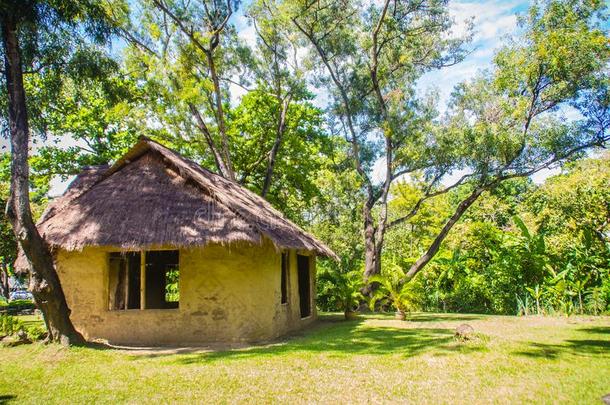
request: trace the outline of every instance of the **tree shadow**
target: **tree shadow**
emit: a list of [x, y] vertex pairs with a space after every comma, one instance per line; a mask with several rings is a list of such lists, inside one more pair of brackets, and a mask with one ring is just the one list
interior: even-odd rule
[[[334, 322], [329, 326], [315, 328], [302, 336], [278, 343], [265, 346], [257, 346], [245, 349], [216, 351], [179, 357], [176, 362], [183, 364], [206, 363], [224, 360], [245, 359], [262, 356], [280, 356], [293, 353], [304, 352], [323, 353], [330, 357], [342, 357], [357, 354], [379, 355], [391, 353], [409, 357], [415, 356], [428, 352], [433, 352], [437, 355], [463, 352], [461, 345], [455, 343], [452, 329], [432, 328], [402, 328], [375, 326], [367, 326], [358, 321], [348, 321], [340, 323]], [[464, 350], [471, 351], [485, 350], [484, 347], [468, 347]]]
[[0, 405], [9, 403], [10, 401], [15, 399], [16, 397], [16, 395], [8, 394], [4, 394], [6, 395], [0, 395]]
[[610, 336], [610, 327], [598, 326], [593, 327], [581, 328], [580, 327], [579, 331], [596, 334], [609, 334]]
[[484, 319], [484, 316], [479, 315], [475, 315], [453, 314], [436, 314], [420, 313], [418, 314], [413, 314], [407, 318], [408, 320], [416, 322], [433, 322], [456, 321], [468, 321], [479, 320]]
[[529, 344], [529, 348], [521, 351], [513, 352], [513, 354], [528, 357], [536, 358], [557, 359], [562, 356], [569, 354], [587, 357], [599, 357], [610, 358], [610, 341], [606, 340], [594, 340], [590, 339], [580, 340], [569, 339], [562, 344], [550, 344], [531, 342]]

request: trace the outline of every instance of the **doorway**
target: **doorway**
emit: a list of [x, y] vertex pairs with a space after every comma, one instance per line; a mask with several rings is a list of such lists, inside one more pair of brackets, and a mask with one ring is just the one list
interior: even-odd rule
[[311, 315], [311, 296], [310, 273], [310, 258], [307, 256], [297, 255], [298, 279], [298, 286], [300, 302], [300, 310], [301, 318], [305, 318]]

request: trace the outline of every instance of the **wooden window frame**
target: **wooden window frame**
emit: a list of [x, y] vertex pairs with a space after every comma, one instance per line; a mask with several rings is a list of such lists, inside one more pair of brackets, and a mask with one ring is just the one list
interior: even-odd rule
[[[178, 253], [178, 262], [180, 261], [180, 249], [159, 249], [157, 250], [138, 250], [116, 251], [111, 251], [107, 252], [106, 271], [106, 275], [105, 277], [107, 310], [113, 312], [137, 311], [146, 310], [160, 310], [164, 311], [171, 310], [176, 310], [180, 308], [180, 303], [181, 299], [179, 298], [177, 302], [178, 304], [176, 308], [146, 308], [146, 263], [147, 253], [155, 251], [174, 251]], [[140, 253], [139, 278], [140, 286], [139, 290], [140, 300], [139, 308], [128, 308], [129, 298], [129, 284], [125, 288], [125, 309], [114, 309], [110, 308], [110, 267], [111, 269], [110, 263], [112, 254], [126, 254], [129, 253]], [[126, 266], [127, 278], [127, 283], [129, 283], [129, 278], [130, 267], [128, 263]], [[178, 290], [180, 293], [180, 283], [178, 283]], [[180, 265], [178, 264], [178, 271], [180, 271]]]

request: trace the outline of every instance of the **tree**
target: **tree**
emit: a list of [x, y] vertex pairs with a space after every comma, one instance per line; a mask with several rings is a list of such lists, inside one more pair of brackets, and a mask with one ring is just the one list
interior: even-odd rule
[[[599, 314], [605, 310], [610, 284], [610, 251], [603, 238], [609, 232], [606, 223], [608, 212], [607, 184], [610, 180], [607, 155], [566, 164], [562, 173], [549, 178], [539, 186], [517, 179], [505, 182], [476, 201], [456, 226], [426, 270], [417, 280], [422, 286], [422, 298], [425, 309], [506, 314], [514, 314], [519, 304], [521, 312], [549, 314], [574, 308], [579, 312], [581, 300], [584, 310]], [[409, 228], [398, 227], [388, 234], [387, 256], [404, 266], [409, 264], [409, 249], [404, 248], [408, 241], [399, 242]], [[436, 204], [428, 204], [412, 221], [418, 230], [415, 249], [420, 249], [443, 225], [442, 221], [421, 222], [418, 217], [427, 210], [441, 208]], [[401, 214], [409, 205], [402, 195], [391, 203], [391, 217]], [[454, 190], [441, 199], [460, 201], [464, 191]], [[418, 196], [405, 193], [409, 200]]]
[[29, 199], [29, 175], [28, 152], [30, 136], [30, 127], [23, 75], [27, 71], [64, 69], [75, 54], [70, 46], [81, 43], [85, 37], [101, 42], [105, 40], [110, 30], [105, 6], [94, 2], [82, 2], [62, 1], [50, 3], [39, 1], [9, 1], [0, 4], [0, 23], [2, 30], [2, 49], [5, 62], [4, 75], [6, 87], [8, 118], [11, 148], [10, 196], [7, 206], [7, 214], [16, 237], [30, 265], [30, 287], [38, 306], [42, 310], [49, 334], [49, 340], [69, 344], [80, 344], [84, 339], [74, 328], [69, 318], [70, 312], [54, 264], [52, 254], [34, 224]]
[[297, 57], [297, 45], [287, 26], [288, 22], [282, 19], [275, 1], [262, 0], [253, 2], [248, 9], [248, 14], [257, 34], [257, 41], [255, 62], [253, 66], [255, 80], [258, 84], [258, 91], [263, 91], [275, 99], [275, 118], [269, 121], [274, 123], [272, 131], [275, 135], [271, 147], [266, 154], [267, 158], [264, 180], [261, 188], [260, 195], [266, 197], [271, 187], [272, 181], [279, 152], [283, 142], [287, 128], [291, 105], [303, 100], [309, 100], [313, 97], [307, 90], [303, 71]]
[[[345, 136], [351, 146], [351, 159], [364, 187], [363, 220], [365, 255], [365, 278], [380, 272], [381, 258], [388, 221], [387, 205], [392, 182], [404, 175], [422, 168], [429, 158], [420, 153], [425, 149], [426, 137], [425, 124], [434, 112], [429, 109], [429, 105], [417, 101], [415, 95], [415, 81], [426, 71], [459, 62], [464, 56], [463, 44], [466, 38], [451, 38], [446, 34], [452, 23], [445, 1], [387, 1], [362, 4], [357, 1], [327, 1], [298, 0], [285, 2], [285, 10], [315, 56], [312, 70], [318, 74], [318, 80], [331, 94], [331, 111], [344, 128]], [[378, 158], [384, 159], [385, 175], [381, 185], [375, 184], [371, 178], [372, 163]], [[381, 143], [381, 153], [377, 153], [377, 143]]]
[[[115, 18], [123, 22], [122, 35], [131, 45], [127, 60], [127, 67], [137, 80], [144, 81], [143, 93], [148, 95], [148, 102], [156, 118], [167, 126], [174, 126], [181, 137], [173, 137], [174, 143], [192, 143], [200, 152], [207, 151], [219, 173], [228, 179], [236, 179], [231, 155], [227, 121], [227, 110], [229, 106], [229, 95], [226, 84], [228, 79], [240, 71], [248, 52], [238, 43], [235, 31], [230, 19], [240, 2], [235, 0], [219, 1], [179, 1], [153, 0], [139, 2], [142, 11], [135, 16], [135, 21], [125, 21], [127, 17], [118, 13]], [[188, 121], [183, 118], [188, 116], [192, 117]]]
[[[459, 203], [424, 255], [415, 262], [407, 273], [407, 278], [412, 278], [434, 257], [448, 233], [472, 204], [485, 192], [494, 189], [508, 179], [528, 176], [541, 170], [579, 156], [587, 149], [605, 146], [610, 136], [607, 132], [605, 116], [591, 117], [591, 109], [580, 109], [585, 118], [575, 123], [567, 123], [561, 120], [559, 107], [576, 101], [584, 94], [606, 94], [596, 88], [604, 83], [596, 79], [610, 58], [610, 50], [605, 33], [597, 26], [599, 18], [604, 19], [603, 4], [595, 1], [548, 1], [533, 6], [521, 21], [524, 32], [521, 41], [516, 40], [503, 48], [496, 55], [494, 69], [471, 82], [461, 86], [455, 91], [451, 109], [442, 133], [438, 133], [434, 142], [441, 152], [450, 144], [452, 148], [452, 167], [467, 171], [469, 193]], [[595, 111], [606, 111], [607, 98], [593, 98], [589, 104], [600, 105]]]
[[141, 12], [132, 14], [130, 24], [122, 31], [129, 44], [126, 56], [126, 69], [137, 82], [149, 113], [149, 119], [159, 131], [157, 137], [171, 144], [183, 153], [206, 166], [214, 166], [219, 173], [240, 183], [269, 200], [293, 219], [300, 219], [294, 202], [305, 202], [302, 212], [315, 193], [314, 181], [320, 156], [327, 153], [329, 142], [323, 129], [322, 112], [310, 103], [313, 96], [307, 89], [303, 73], [296, 57], [296, 45], [285, 25], [276, 15], [274, 1], [254, 1], [245, 10], [249, 22], [254, 27], [256, 42], [252, 47], [240, 40], [232, 19], [239, 1], [177, 1], [140, 1]]
[[[296, 95], [285, 108], [281, 99], [266, 91], [264, 87], [252, 90], [243, 96], [239, 104], [228, 114], [229, 130], [234, 167], [240, 183], [258, 194], [263, 196], [287, 216], [298, 223], [304, 223], [304, 213], [310, 210], [315, 198], [320, 192], [316, 180], [329, 163], [328, 157], [333, 153], [334, 142], [323, 129], [323, 112], [306, 100], [298, 100]], [[282, 130], [278, 132], [278, 117], [283, 115]], [[282, 113], [283, 108], [289, 109]]]
[[34, 123], [30, 129], [34, 138], [45, 140], [44, 144], [39, 146], [31, 160], [32, 178], [36, 188], [44, 188], [54, 176], [61, 176], [64, 180], [67, 176], [77, 174], [86, 166], [110, 163], [125, 153], [136, 141], [139, 135], [150, 133], [140, 124], [145, 118], [137, 101], [139, 96], [133, 82], [126, 78], [116, 62], [101, 55], [94, 63], [102, 65], [99, 71], [86, 73], [66, 72], [41, 72], [30, 74], [25, 78], [26, 92], [30, 96], [28, 106], [37, 103], [36, 107], [30, 109], [30, 120]]
[[[496, 53], [494, 69], [455, 90], [449, 114], [441, 119], [436, 119], [433, 105], [417, 100], [413, 95], [413, 80], [428, 69], [458, 62], [463, 55], [463, 39], [447, 39], [446, 32], [451, 24], [443, 1], [388, 1], [362, 9], [356, 1], [326, 2], [304, 0], [289, 2], [293, 21], [320, 61], [327, 75], [324, 79], [333, 97], [333, 112], [345, 125], [347, 136], [353, 146], [352, 156], [368, 192], [364, 206], [364, 228], [366, 251], [365, 277], [378, 272], [385, 231], [411, 219], [426, 201], [456, 188], [467, 190], [423, 255], [414, 262], [406, 275], [409, 280], [425, 267], [438, 251], [444, 239], [468, 209], [483, 193], [494, 189], [505, 180], [527, 176], [575, 157], [590, 148], [602, 146], [607, 142], [607, 93], [599, 89], [606, 81], [598, 80], [609, 58], [608, 40], [598, 24], [605, 19], [603, 3], [596, 1], [548, 1], [534, 5], [521, 21], [523, 34]], [[422, 195], [402, 217], [387, 222], [387, 200], [392, 181], [412, 172], [423, 174]], [[380, 134], [386, 168], [385, 181], [377, 188], [369, 179], [372, 152], [364, 141]], [[559, 107], [568, 104], [576, 106], [586, 118], [572, 125], [553, 118], [560, 114]], [[591, 94], [597, 96], [593, 102], [598, 108], [585, 108], [576, 101]], [[451, 185], [441, 183], [449, 173], [460, 171], [466, 173]], [[377, 211], [378, 221], [372, 217]]]

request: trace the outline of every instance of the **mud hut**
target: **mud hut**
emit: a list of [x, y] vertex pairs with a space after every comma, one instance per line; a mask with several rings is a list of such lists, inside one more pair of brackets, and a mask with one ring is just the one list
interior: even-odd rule
[[[266, 340], [304, 327], [316, 319], [315, 294], [315, 276], [316, 256], [335, 256], [326, 246], [285, 218], [265, 200], [236, 183], [211, 172], [150, 139], [142, 138], [130, 151], [113, 165], [88, 168], [78, 175], [63, 195], [52, 203], [36, 225], [52, 249], [61, 283], [65, 292], [74, 325], [89, 340], [102, 339], [111, 343], [146, 345], [249, 341]], [[23, 268], [28, 265], [21, 255], [16, 266]]]

